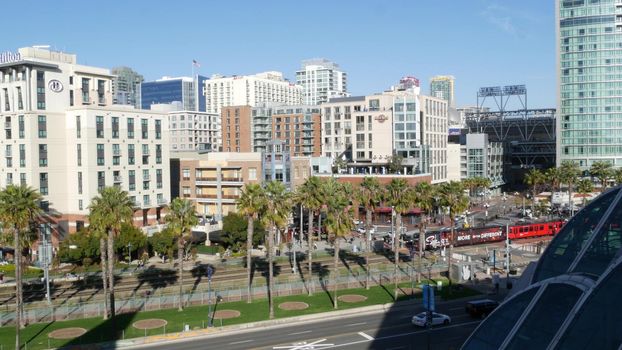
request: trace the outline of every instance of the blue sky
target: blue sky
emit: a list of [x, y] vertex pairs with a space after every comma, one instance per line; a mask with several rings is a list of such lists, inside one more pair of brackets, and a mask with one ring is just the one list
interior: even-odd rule
[[556, 102], [554, 0], [456, 0], [434, 1], [421, 0], [369, 1], [361, 0], [269, 1], [209, 1], [109, 0], [104, 2], [59, 0], [51, 1], [7, 1], [3, 6], [3, 29], [14, 28], [3, 36], [0, 51], [11, 51], [24, 46], [48, 44], [57, 49], [78, 54], [79, 63], [110, 68], [119, 65], [130, 66], [150, 80], [166, 75], [190, 75], [193, 58], [202, 63], [198, 73], [209, 76], [214, 73], [242, 75], [269, 70], [281, 71], [292, 80], [303, 58], [324, 57], [339, 63], [349, 75], [349, 91], [357, 96], [385, 90], [405, 74], [421, 78], [423, 92], [428, 93], [430, 76], [450, 74], [456, 76], [456, 99], [458, 105], [475, 105], [477, 88], [484, 86], [527, 84], [529, 107], [554, 107]]

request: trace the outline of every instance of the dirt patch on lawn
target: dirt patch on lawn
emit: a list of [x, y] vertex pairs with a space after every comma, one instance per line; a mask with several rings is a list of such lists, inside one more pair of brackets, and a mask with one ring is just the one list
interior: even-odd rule
[[343, 302], [350, 303], [356, 303], [365, 301], [367, 298], [366, 296], [355, 294], [346, 294], [348, 295], [343, 295], [338, 297], [338, 300]]
[[134, 323], [132, 327], [143, 330], [147, 329], [155, 329], [160, 328], [166, 325], [168, 321], [161, 319], [144, 319], [146, 320], [141, 320]]
[[216, 319], [227, 319], [236, 318], [240, 316], [241, 314], [239, 311], [235, 310], [219, 310], [214, 313], [213, 318]]
[[53, 331], [48, 334], [48, 337], [54, 339], [72, 339], [80, 336], [86, 333], [87, 331], [86, 329], [77, 327], [73, 327], [69, 328], [64, 328]]
[[286, 302], [279, 304], [279, 308], [283, 310], [289, 310], [287, 311], [296, 310], [303, 310], [308, 308], [310, 306], [306, 303], [302, 302]]

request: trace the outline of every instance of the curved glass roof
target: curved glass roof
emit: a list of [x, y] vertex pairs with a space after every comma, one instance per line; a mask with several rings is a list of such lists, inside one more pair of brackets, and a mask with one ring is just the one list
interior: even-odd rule
[[616, 267], [609, 273], [602, 280], [594, 289], [574, 317], [572, 322], [561, 337], [555, 349], [619, 349], [622, 345], [622, 259], [618, 259]]
[[521, 315], [530, 303], [535, 295], [538, 291], [540, 287], [535, 287], [515, 296], [500, 306], [485, 319], [479, 326], [463, 346], [462, 350], [495, 350], [499, 349]]
[[[535, 271], [532, 283], [540, 281], [567, 273], [576, 260], [580, 255], [591, 238], [608, 211], [613, 203], [619, 199], [617, 195], [620, 191], [620, 188], [615, 188], [603, 194], [593, 201], [577, 214], [567, 223], [563, 227], [550, 244], [540, 259]], [[618, 245], [619, 240], [613, 240], [609, 241], [609, 236], [605, 232], [599, 231], [605, 240], [605, 244], [611, 243]], [[602, 264], [595, 264], [591, 266], [582, 266], [585, 270], [596, 271], [602, 267]], [[599, 246], [593, 248], [594, 254], [608, 250]], [[617, 211], [622, 211], [622, 206], [616, 206]], [[604, 260], [606, 254], [601, 254]]]

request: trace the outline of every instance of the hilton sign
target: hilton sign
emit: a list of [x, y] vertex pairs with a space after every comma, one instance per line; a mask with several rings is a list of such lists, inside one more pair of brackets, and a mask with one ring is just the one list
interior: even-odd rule
[[21, 61], [21, 55], [20, 53], [16, 53], [10, 52], [6, 52], [0, 53], [0, 64], [9, 63], [20, 61]]

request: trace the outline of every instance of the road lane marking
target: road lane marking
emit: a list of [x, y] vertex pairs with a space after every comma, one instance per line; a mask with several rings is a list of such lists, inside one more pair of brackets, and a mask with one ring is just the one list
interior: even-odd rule
[[371, 336], [363, 332], [359, 332], [357, 333], [368, 340], [373, 340], [375, 339]]
[[313, 332], [310, 330], [306, 330], [308, 331], [304, 331], [287, 334], [290, 335], [297, 335], [302, 334], [309, 333]]
[[254, 340], [244, 340], [242, 341], [233, 342], [229, 343], [230, 345], [241, 344], [251, 342]]
[[364, 325], [368, 323], [366, 322], [359, 322], [361, 323], [356, 323], [344, 325], [347, 326], [355, 326]]
[[296, 343], [290, 346], [276, 346], [272, 348], [275, 349], [284, 349], [293, 350], [314, 349], [317, 347], [319, 349], [334, 347], [332, 346], [336, 345], [332, 343], [328, 344], [321, 344], [328, 339], [321, 339], [310, 343], [304, 342]]

